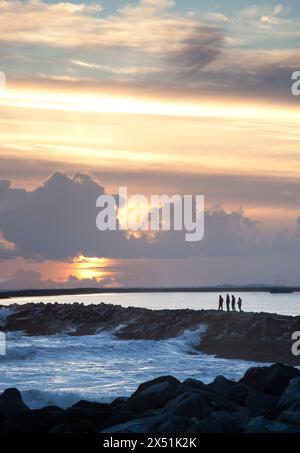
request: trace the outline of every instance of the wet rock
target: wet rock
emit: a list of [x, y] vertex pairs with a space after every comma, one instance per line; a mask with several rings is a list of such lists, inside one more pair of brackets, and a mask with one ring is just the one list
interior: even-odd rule
[[222, 376], [218, 376], [213, 383], [207, 385], [208, 388], [220, 394], [239, 405], [243, 405], [247, 396], [251, 390], [248, 386], [244, 384], [231, 381]]
[[0, 415], [6, 418], [10, 418], [16, 416], [29, 410], [29, 409], [24, 403], [21, 394], [18, 390], [14, 388], [10, 388], [5, 390], [0, 397]]
[[89, 420], [81, 420], [80, 422], [76, 423], [67, 423], [58, 425], [50, 430], [49, 432], [52, 433], [70, 433], [74, 434], [87, 433], [94, 433], [95, 431], [93, 423]]
[[249, 422], [250, 418], [245, 411], [234, 412], [222, 411], [218, 411], [212, 415], [211, 419], [218, 424], [220, 431], [218, 432], [227, 433], [242, 433], [245, 428]]
[[20, 427], [16, 422], [7, 419], [1, 422], [0, 423], [0, 433], [3, 434], [24, 433], [23, 432], [21, 425]]
[[50, 431], [54, 427], [62, 423], [66, 422], [67, 418], [65, 411], [61, 408], [49, 406], [38, 410], [29, 410], [20, 414], [12, 419], [22, 428], [22, 432], [33, 433], [41, 433]]
[[192, 433], [198, 433], [209, 434], [222, 433], [222, 425], [217, 421], [210, 418], [206, 419], [200, 420], [195, 420], [191, 426], [189, 432]]
[[262, 416], [253, 419], [249, 422], [245, 430], [246, 433], [296, 433], [300, 432], [300, 431], [297, 427], [276, 421], [269, 420]]
[[299, 377], [290, 381], [289, 385], [285, 391], [280, 398], [278, 406], [279, 410], [300, 411], [300, 377]]
[[256, 367], [248, 369], [244, 376], [240, 381], [240, 382], [245, 384], [253, 388], [258, 391], [271, 394], [276, 396], [280, 396], [288, 386], [291, 379], [295, 378], [300, 376], [300, 371], [295, 368], [278, 363], [268, 367]]
[[174, 415], [183, 416], [189, 418], [195, 417], [199, 419], [206, 418], [210, 415], [212, 411], [207, 403], [203, 397], [196, 393], [192, 394], [188, 393], [184, 393], [169, 401], [165, 408], [164, 412]]
[[278, 420], [284, 423], [294, 424], [296, 425], [300, 425], [300, 410], [299, 412], [289, 411], [284, 411], [279, 415]]
[[227, 358], [243, 359], [270, 362], [280, 362], [292, 365], [300, 365], [300, 357], [293, 356], [291, 352], [292, 341], [291, 336], [299, 323], [298, 318], [270, 313], [255, 313], [219, 312], [215, 310], [153, 310], [131, 307], [127, 308], [115, 305], [101, 304], [85, 306], [78, 304], [67, 305], [61, 304], [41, 304], [13, 305], [11, 314], [7, 316], [3, 330], [8, 331], [23, 331], [30, 335], [51, 335], [64, 332], [70, 335], [91, 335], [100, 330], [115, 330], [115, 334], [121, 339], [144, 339], [161, 340], [175, 337], [187, 330], [197, 330], [199, 334], [199, 344], [195, 346], [199, 351]]
[[278, 398], [268, 394], [266, 394], [252, 390], [247, 396], [245, 400], [245, 407], [248, 408], [252, 415], [265, 415], [273, 418], [276, 414], [276, 407], [278, 402]]
[[110, 420], [111, 416], [111, 410], [109, 405], [107, 404], [96, 403], [87, 401], [80, 401], [74, 405], [66, 411], [66, 414], [70, 423], [77, 423], [83, 420], [87, 420], [91, 421], [95, 425], [104, 425]]
[[129, 407], [136, 413], [142, 413], [149, 410], [154, 409], [162, 408], [173, 398], [177, 395], [178, 386], [180, 385], [180, 382], [176, 379], [170, 376], [164, 376], [159, 378], [158, 378], [140, 385], [137, 390], [132, 396], [128, 402]]
[[[150, 417], [146, 417], [135, 420], [130, 421], [124, 424], [116, 425], [105, 429], [100, 432], [105, 433], [146, 433], [159, 432], [159, 427], [166, 424], [170, 421], [167, 415], [158, 415]], [[180, 422], [182, 422], [181, 417], [180, 418]], [[172, 426], [173, 430], [175, 428]], [[173, 423], [174, 425], [174, 418]]]
[[202, 391], [197, 393], [203, 397], [204, 401], [205, 400], [212, 410], [238, 411], [239, 410], [239, 406], [235, 403], [227, 399], [222, 396], [210, 391]]

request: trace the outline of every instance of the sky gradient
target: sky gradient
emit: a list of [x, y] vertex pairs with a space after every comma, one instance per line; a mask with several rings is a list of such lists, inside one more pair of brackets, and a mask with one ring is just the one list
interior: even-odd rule
[[[300, 4], [297, 0], [260, 2], [258, 6], [250, 1], [143, 0], [139, 1], [13, 1], [0, 1], [0, 68], [7, 76], [7, 91], [0, 94], [0, 289], [87, 286], [185, 286], [224, 284], [273, 283], [279, 274], [290, 284], [300, 284], [300, 209], [299, 146], [300, 98], [291, 95], [291, 74], [300, 68]], [[131, 193], [204, 194], [206, 201], [206, 229], [204, 241], [189, 246], [178, 232], [160, 233], [154, 238], [143, 234], [136, 237], [122, 233], [100, 233], [95, 229], [96, 197], [102, 193], [116, 193], [125, 184]]]

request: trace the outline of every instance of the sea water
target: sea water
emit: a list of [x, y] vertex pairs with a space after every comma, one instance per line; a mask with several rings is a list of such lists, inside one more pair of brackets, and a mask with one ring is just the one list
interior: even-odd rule
[[[241, 360], [223, 359], [197, 352], [194, 347], [201, 341], [203, 326], [195, 330], [185, 332], [176, 338], [158, 341], [148, 340], [121, 340], [116, 337], [114, 332], [104, 332], [87, 336], [71, 336], [64, 334], [49, 336], [27, 336], [20, 332], [7, 334], [7, 355], [0, 358], [0, 392], [9, 387], [16, 387], [21, 390], [25, 403], [32, 408], [38, 408], [49, 405], [57, 405], [61, 407], [68, 407], [81, 399], [103, 402], [108, 402], [119, 396], [129, 396], [141, 383], [162, 375], [172, 375], [181, 380], [188, 378], [199, 379], [206, 383], [211, 382], [217, 375], [223, 375], [230, 379], [239, 380], [249, 367], [263, 364]], [[6, 302], [7, 307], [0, 310], [0, 329], [10, 311], [9, 304], [13, 302], [23, 303], [36, 301], [65, 303], [80, 302], [85, 304], [105, 302], [126, 306], [141, 306], [155, 309], [170, 308], [216, 308], [218, 294], [212, 293], [148, 293], [146, 294], [118, 294], [44, 297], [20, 299], [12, 299]], [[269, 311], [293, 315], [299, 314], [299, 294], [272, 295], [265, 293], [241, 293], [245, 307], [250, 311]]]

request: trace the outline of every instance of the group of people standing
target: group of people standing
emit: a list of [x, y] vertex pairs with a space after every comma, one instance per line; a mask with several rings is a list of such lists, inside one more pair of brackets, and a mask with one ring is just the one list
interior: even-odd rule
[[[230, 308], [232, 311], [236, 311], [236, 299], [234, 295], [231, 296], [231, 299], [228, 293], [226, 296], [226, 303], [227, 311], [230, 311]], [[224, 299], [222, 295], [220, 295], [219, 298], [219, 305], [218, 310], [219, 310], [223, 311], [224, 307]], [[241, 313], [242, 311], [242, 301], [241, 297], [239, 297], [237, 303], [238, 308]]]

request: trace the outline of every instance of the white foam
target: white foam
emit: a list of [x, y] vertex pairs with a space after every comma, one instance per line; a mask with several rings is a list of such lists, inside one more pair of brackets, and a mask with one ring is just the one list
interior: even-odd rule
[[65, 409], [70, 407], [83, 398], [81, 395], [77, 393], [68, 392], [62, 393], [53, 393], [55, 392], [37, 390], [33, 389], [34, 390], [26, 390], [22, 392], [22, 397], [25, 404], [31, 409], [39, 409], [48, 406], [56, 406]]
[[217, 375], [222, 374], [230, 379], [239, 379], [253, 363], [237, 360], [229, 360], [217, 358], [200, 353], [195, 348], [201, 341], [201, 337], [206, 330], [206, 325], [201, 325], [196, 329], [186, 331], [176, 338], [159, 341], [151, 340], [121, 340], [110, 333], [103, 331], [97, 335], [79, 336], [71, 336], [64, 334], [49, 336], [26, 336], [20, 332], [8, 334], [8, 355], [0, 358], [0, 392], [9, 387], [16, 387], [22, 392], [26, 404], [33, 409], [51, 405], [59, 406], [64, 408], [69, 407], [81, 399], [108, 403], [118, 396], [130, 396], [141, 383], [166, 374], [172, 375], [180, 380], [191, 378], [199, 379], [207, 383], [212, 381]]

